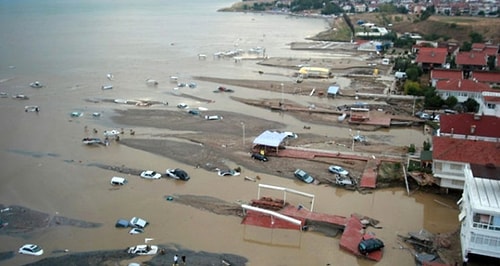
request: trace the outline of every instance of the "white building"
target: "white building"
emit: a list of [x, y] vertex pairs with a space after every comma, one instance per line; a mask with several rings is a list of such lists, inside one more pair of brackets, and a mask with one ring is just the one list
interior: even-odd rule
[[[460, 234], [462, 251], [462, 258], [464, 262], [468, 262], [469, 254], [473, 254], [498, 258], [500, 258], [500, 189], [499, 170], [494, 170], [481, 167], [476, 171], [475, 167], [466, 166], [464, 170], [465, 180], [463, 195], [459, 202], [461, 211], [458, 218], [461, 222], [461, 230]], [[488, 174], [493, 174], [495, 179], [486, 178]], [[474, 176], [485, 176], [483, 177], [476, 177]]]

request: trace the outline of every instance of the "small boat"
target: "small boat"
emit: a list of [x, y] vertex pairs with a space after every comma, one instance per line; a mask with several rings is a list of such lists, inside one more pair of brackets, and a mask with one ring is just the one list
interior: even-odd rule
[[114, 79], [114, 75], [112, 73], [108, 73], [107, 76], [108, 80], [112, 81]]
[[30, 87], [35, 88], [42, 88], [43, 86], [39, 81], [35, 81], [35, 82], [30, 83]]
[[75, 111], [71, 113], [70, 116], [73, 117], [79, 117], [83, 116], [83, 112], [82, 112]]
[[29, 97], [23, 94], [19, 94], [12, 96], [12, 98], [17, 99], [28, 100], [29, 98]]
[[117, 136], [121, 134], [121, 132], [117, 130], [107, 130], [105, 131], [104, 132], [104, 136], [107, 137], [113, 137]]
[[115, 99], [114, 102], [117, 103], [122, 104], [126, 104], [129, 102], [127, 100], [123, 99]]
[[103, 90], [109, 90], [113, 88], [113, 86], [111, 85], [104, 85], [100, 88]]
[[85, 138], [82, 140], [83, 144], [89, 145], [96, 144], [101, 144], [103, 143], [101, 139], [97, 138]]
[[39, 112], [40, 108], [37, 106], [25, 106], [25, 112]]

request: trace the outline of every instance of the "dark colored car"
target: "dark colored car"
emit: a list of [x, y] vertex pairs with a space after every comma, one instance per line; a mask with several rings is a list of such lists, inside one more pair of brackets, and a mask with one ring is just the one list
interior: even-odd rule
[[166, 174], [170, 177], [174, 178], [175, 179], [186, 181], [190, 179], [190, 178], [189, 174], [185, 171], [179, 168], [174, 168], [176, 169], [168, 169], [166, 170]]
[[115, 225], [116, 228], [126, 228], [130, 226], [129, 221], [124, 219], [121, 219], [117, 220], [117, 221]]
[[264, 155], [257, 153], [253, 153], [251, 156], [251, 158], [265, 162], [269, 161], [268, 160], [268, 158]]
[[358, 246], [358, 249], [361, 254], [365, 255], [371, 252], [379, 250], [383, 248], [384, 247], [384, 243], [379, 239], [375, 238], [369, 238], [371, 239], [366, 239], [361, 241]]

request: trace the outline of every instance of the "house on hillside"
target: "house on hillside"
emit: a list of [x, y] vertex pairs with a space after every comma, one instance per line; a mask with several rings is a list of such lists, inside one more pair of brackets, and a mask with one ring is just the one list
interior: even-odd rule
[[464, 168], [464, 174], [465, 182], [462, 197], [458, 202], [460, 208], [459, 219], [461, 223], [460, 235], [462, 255], [463, 262], [468, 262], [470, 253], [471, 254], [500, 258], [500, 168], [498, 166], [483, 166], [469, 165]]
[[436, 48], [422, 47], [418, 49], [418, 53], [416, 59], [416, 61], [420, 68], [425, 72], [427, 72], [435, 68], [444, 68], [446, 63], [446, 59], [448, 54], [447, 48]]
[[490, 115], [500, 117], [500, 92], [496, 92], [484, 91], [486, 92], [482, 92], [483, 102], [480, 103], [480, 107], [479, 112], [482, 114], [486, 115]]
[[482, 92], [487, 91], [494, 91], [486, 84], [466, 79], [456, 79], [454, 80], [441, 80], [436, 83], [436, 91], [440, 97], [444, 100], [451, 96], [456, 97], [459, 102], [465, 102], [469, 98], [476, 100], [480, 105], [483, 101]]
[[490, 87], [500, 87], [500, 72], [480, 71], [473, 71], [470, 76], [470, 79], [490, 85]]
[[463, 79], [463, 73], [461, 70], [451, 69], [432, 69], [430, 75], [430, 84], [432, 87], [436, 87], [437, 82], [441, 80], [446, 80], [444, 81], [453, 80], [458, 80]]
[[440, 123], [439, 136], [462, 139], [476, 140], [494, 142], [500, 142], [500, 121], [500, 117], [485, 115], [480, 115], [468, 113], [464, 113], [460, 114], [448, 114], [450, 115], [442, 114], [440, 116]]
[[472, 52], [459, 52], [456, 57], [455, 61], [458, 69], [460, 69], [465, 72], [464, 73], [466, 78], [470, 77], [469, 76], [469, 72], [472, 71], [481, 70], [485, 70], [488, 68], [487, 61], [488, 56], [483, 52], [476, 52], [470, 51]]
[[463, 189], [465, 180], [465, 169], [470, 165], [485, 166], [493, 166], [500, 169], [500, 154], [498, 151], [498, 143], [494, 142], [446, 137], [441, 137], [435, 136], [432, 140], [433, 161], [432, 166], [432, 171], [437, 185], [445, 189]]

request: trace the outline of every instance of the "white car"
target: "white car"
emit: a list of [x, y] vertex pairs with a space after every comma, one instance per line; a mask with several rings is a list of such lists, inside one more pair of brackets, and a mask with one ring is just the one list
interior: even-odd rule
[[218, 175], [221, 176], [239, 176], [240, 174], [241, 173], [232, 169], [218, 169], [217, 172], [218, 170]]
[[161, 178], [161, 174], [151, 170], [145, 170], [147, 171], [143, 171], [140, 175], [142, 178], [149, 179], [159, 179]]
[[333, 165], [332, 165], [328, 168], [331, 173], [337, 174], [341, 176], [346, 176], [350, 173], [348, 171], [339, 166]]
[[117, 136], [121, 134], [121, 132], [117, 130], [107, 130], [105, 131], [104, 132], [104, 136], [107, 137], [113, 137]]
[[144, 233], [144, 229], [140, 228], [132, 228], [129, 232], [129, 234], [134, 235]]
[[44, 253], [43, 249], [39, 246], [34, 244], [25, 244], [20, 248], [18, 252], [21, 254], [31, 255], [35, 256], [39, 256], [43, 254]]
[[141, 218], [137, 217], [133, 217], [130, 221], [129, 225], [130, 224], [133, 227], [141, 228], [145, 228], [149, 223], [149, 222]]
[[153, 255], [157, 254], [158, 250], [158, 246], [154, 245], [136, 245], [138, 246], [129, 247], [127, 251], [129, 254], [142, 255]]

